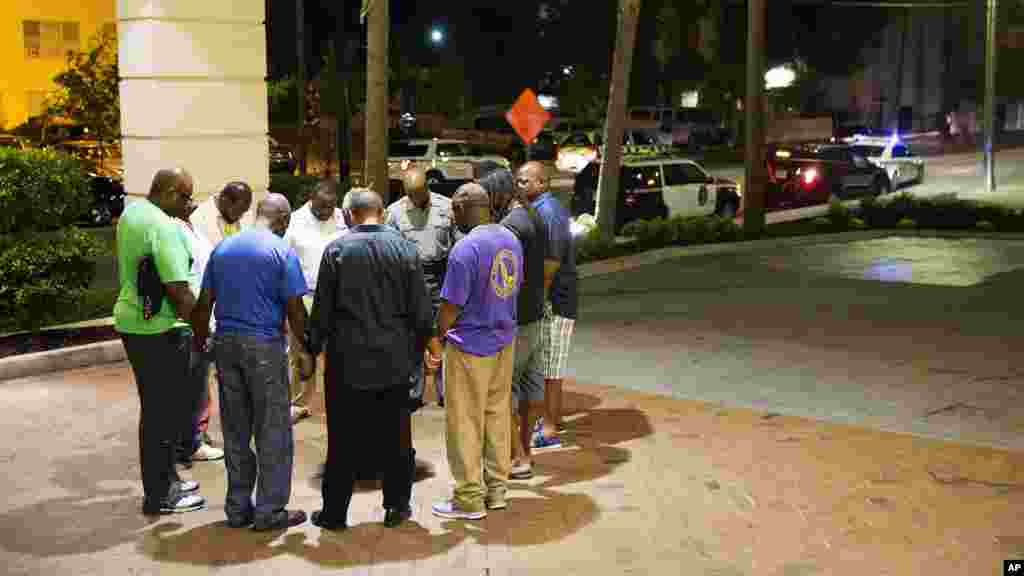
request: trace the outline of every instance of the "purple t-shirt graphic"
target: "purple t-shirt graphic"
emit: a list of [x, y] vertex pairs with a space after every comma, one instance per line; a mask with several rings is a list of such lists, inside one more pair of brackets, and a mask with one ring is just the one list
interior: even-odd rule
[[521, 244], [513, 233], [505, 227], [497, 224], [477, 226], [465, 237], [457, 242], [450, 253], [441, 298], [446, 301], [461, 308], [461, 313], [454, 325], [445, 336], [463, 352], [482, 357], [494, 355], [513, 341], [517, 331], [516, 309], [518, 293], [521, 285], [523, 258]]

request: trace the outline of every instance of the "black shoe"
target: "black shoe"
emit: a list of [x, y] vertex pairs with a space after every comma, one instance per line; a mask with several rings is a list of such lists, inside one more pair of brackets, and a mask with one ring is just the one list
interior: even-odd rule
[[252, 530], [261, 532], [266, 531], [282, 530], [299, 525], [305, 522], [307, 518], [306, 513], [300, 510], [296, 511], [282, 510], [275, 520], [267, 524], [255, 524]]
[[248, 515], [237, 518], [230, 518], [226, 521], [226, 525], [231, 528], [239, 529], [248, 527], [252, 525], [254, 520], [252, 515]]
[[343, 521], [339, 522], [326, 519], [323, 515], [323, 510], [312, 512], [311, 519], [311, 523], [321, 529], [333, 531], [342, 531], [347, 529], [347, 524]]
[[445, 405], [444, 401], [444, 397], [442, 396], [443, 397], [439, 397], [437, 401], [439, 407], [444, 407]]
[[388, 527], [397, 527], [412, 517], [412, 509], [407, 506], [403, 508], [392, 508], [386, 509], [384, 524]]

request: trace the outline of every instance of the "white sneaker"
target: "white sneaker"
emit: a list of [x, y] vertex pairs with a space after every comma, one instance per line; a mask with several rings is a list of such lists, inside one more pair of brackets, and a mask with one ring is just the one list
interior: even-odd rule
[[202, 443], [192, 456], [193, 461], [212, 461], [219, 460], [224, 458], [224, 451], [221, 449], [210, 445], [206, 443]]
[[297, 422], [310, 416], [310, 412], [309, 408], [304, 406], [292, 405], [290, 409], [291, 420], [293, 424]]

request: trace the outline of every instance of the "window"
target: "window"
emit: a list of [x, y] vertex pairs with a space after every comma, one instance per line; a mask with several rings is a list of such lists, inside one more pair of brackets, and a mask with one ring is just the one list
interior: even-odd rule
[[47, 59], [64, 58], [68, 52], [76, 52], [80, 50], [80, 33], [79, 24], [74, 22], [34, 21], [25, 20], [23, 24], [24, 46], [26, 58], [35, 59]]
[[651, 166], [628, 167], [624, 169], [623, 178], [623, 187], [627, 190], [652, 189], [661, 189], [661, 176], [659, 166], [653, 165]]
[[697, 165], [687, 162], [664, 165], [665, 179], [666, 186], [678, 186], [695, 183], [703, 183], [707, 181], [708, 177]]
[[463, 143], [441, 143], [437, 145], [437, 155], [444, 157], [459, 156], [471, 156], [471, 150], [469, 146]]
[[394, 142], [390, 144], [390, 155], [398, 157], [421, 157], [427, 154], [429, 147], [427, 144], [414, 144], [399, 142]]
[[892, 154], [892, 158], [903, 158], [912, 156], [908, 148], [904, 145], [897, 145], [893, 147]]

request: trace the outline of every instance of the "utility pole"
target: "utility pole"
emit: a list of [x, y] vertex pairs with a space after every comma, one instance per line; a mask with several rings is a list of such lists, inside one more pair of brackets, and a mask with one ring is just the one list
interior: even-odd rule
[[306, 156], [307, 150], [305, 134], [306, 96], [305, 29], [304, 0], [296, 0], [296, 33], [297, 63], [296, 86], [298, 101], [297, 125], [299, 148], [298, 152], [299, 160], [299, 170], [301, 175], [306, 175]]
[[748, 0], [748, 27], [745, 114], [746, 143], [745, 148], [745, 189], [743, 193], [743, 222], [745, 239], [759, 238], [765, 226], [765, 173], [763, 152], [765, 135], [764, 130], [763, 104], [764, 88], [765, 0]]
[[635, 43], [636, 29], [642, 0], [621, 0], [619, 13], [610, 92], [606, 118], [602, 164], [599, 174], [597, 215], [599, 234], [604, 241], [613, 241], [615, 237], [616, 210], [619, 194], [623, 131], [630, 83], [631, 63]]
[[385, 201], [389, 200], [390, 186], [387, 161], [388, 147], [389, 102], [388, 83], [389, 29], [390, 22], [389, 9], [389, 0], [369, 0], [367, 14], [367, 84], [365, 142], [364, 184], [378, 192]]
[[988, 0], [987, 6], [985, 82], [984, 121], [984, 151], [985, 155], [986, 191], [991, 193], [996, 190], [994, 147], [994, 135], [996, 130], [995, 117], [997, 54], [997, 39], [996, 28], [998, 0]]

